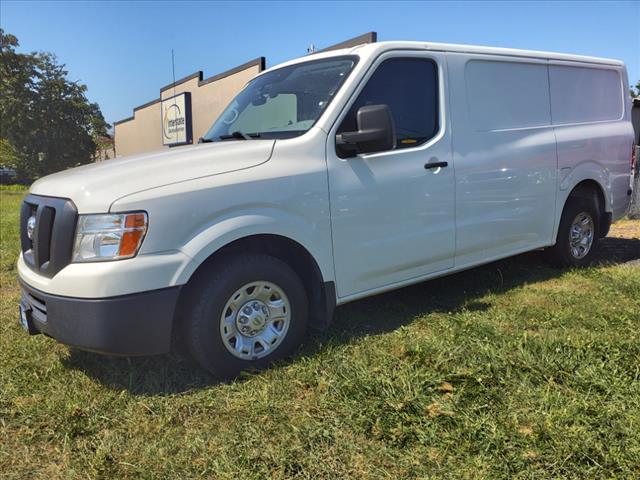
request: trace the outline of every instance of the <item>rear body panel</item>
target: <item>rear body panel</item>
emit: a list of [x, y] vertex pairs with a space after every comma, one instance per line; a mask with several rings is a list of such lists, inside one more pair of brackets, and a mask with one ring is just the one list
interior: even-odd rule
[[[553, 243], [554, 213], [556, 206], [557, 172], [556, 143], [550, 119], [546, 61], [527, 58], [450, 53], [447, 57], [450, 70], [454, 161], [456, 172], [456, 266], [468, 265], [499, 256], [506, 256]], [[532, 92], [541, 102], [528, 111], [522, 112], [526, 105], [501, 105], [491, 101], [491, 95], [519, 100], [521, 88], [526, 91], [528, 86], [536, 90]], [[513, 81], [501, 84], [501, 75]]]

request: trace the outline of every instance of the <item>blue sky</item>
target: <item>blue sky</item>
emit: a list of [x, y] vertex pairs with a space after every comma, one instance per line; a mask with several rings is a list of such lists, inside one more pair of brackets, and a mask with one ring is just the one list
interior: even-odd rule
[[312, 43], [320, 48], [372, 30], [377, 31], [379, 40], [418, 40], [547, 50], [616, 58], [626, 61], [632, 84], [640, 80], [640, 2], [315, 2], [111, 2], [13, 2], [3, 0], [0, 4], [0, 26], [20, 39], [21, 51], [41, 50], [54, 52], [68, 68], [70, 78], [87, 84], [89, 98], [99, 103], [108, 122], [131, 116], [133, 107], [158, 97], [160, 87], [171, 82], [171, 48], [175, 50], [177, 79], [202, 69], [207, 77], [259, 56], [266, 56], [268, 66], [305, 54], [307, 46]]

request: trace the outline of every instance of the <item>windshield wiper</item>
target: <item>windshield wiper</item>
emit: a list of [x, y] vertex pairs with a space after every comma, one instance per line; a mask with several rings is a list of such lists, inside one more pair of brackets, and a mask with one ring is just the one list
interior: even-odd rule
[[[261, 134], [256, 132], [254, 133], [244, 133], [239, 131], [235, 131], [228, 135], [222, 135], [217, 138], [220, 140], [236, 139], [245, 140], [249, 140], [255, 138], [260, 138]], [[200, 137], [197, 143], [210, 143], [216, 141], [215, 139], [211, 138]]]
[[228, 135], [223, 135], [219, 136], [220, 141], [221, 140], [232, 139], [238, 139], [249, 140], [253, 138], [258, 138], [262, 135], [259, 133], [244, 133], [239, 131], [235, 131]]

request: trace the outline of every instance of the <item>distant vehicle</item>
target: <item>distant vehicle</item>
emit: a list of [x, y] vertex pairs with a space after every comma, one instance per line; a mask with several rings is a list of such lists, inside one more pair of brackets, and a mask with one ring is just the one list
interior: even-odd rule
[[14, 183], [17, 177], [17, 173], [14, 169], [2, 166], [0, 166], [0, 184], [10, 184]]
[[634, 130], [635, 135], [635, 139], [634, 141], [635, 145], [640, 145], [640, 97], [638, 97], [633, 99], [632, 116], [632, 122]]
[[640, 169], [638, 164], [638, 160], [640, 157], [640, 97], [633, 98], [632, 121], [635, 133], [634, 145], [636, 145], [635, 150], [635, 168], [632, 180], [633, 184], [631, 188], [633, 192], [629, 213], [629, 217], [633, 219], [640, 219]]
[[385, 42], [303, 57], [262, 72], [240, 92], [197, 145], [111, 161], [54, 174], [35, 182], [22, 207], [19, 276], [23, 291], [20, 319], [30, 333], [42, 332], [69, 345], [94, 351], [128, 355], [165, 353], [180, 336], [200, 365], [219, 376], [230, 377], [245, 369], [260, 368], [291, 353], [303, 339], [308, 326], [323, 326], [332, 320], [334, 306], [535, 249], [546, 248], [557, 264], [585, 266], [612, 222], [624, 215], [629, 205], [633, 139], [626, 67], [616, 60], [532, 51], [412, 42]]

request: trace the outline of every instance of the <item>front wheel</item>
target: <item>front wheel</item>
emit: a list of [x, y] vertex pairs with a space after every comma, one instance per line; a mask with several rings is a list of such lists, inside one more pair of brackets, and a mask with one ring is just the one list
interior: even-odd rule
[[260, 369], [291, 354], [304, 338], [307, 324], [307, 297], [301, 281], [291, 267], [277, 258], [259, 254], [238, 254], [227, 257], [220, 265], [200, 274], [191, 287], [191, 301], [186, 313], [187, 346], [194, 358], [206, 369], [219, 378], [231, 378], [243, 371]]
[[571, 198], [565, 207], [560, 223], [556, 243], [549, 251], [553, 263], [559, 266], [580, 267], [587, 266], [592, 262], [600, 235], [600, 213], [597, 203], [593, 200], [581, 198]]

